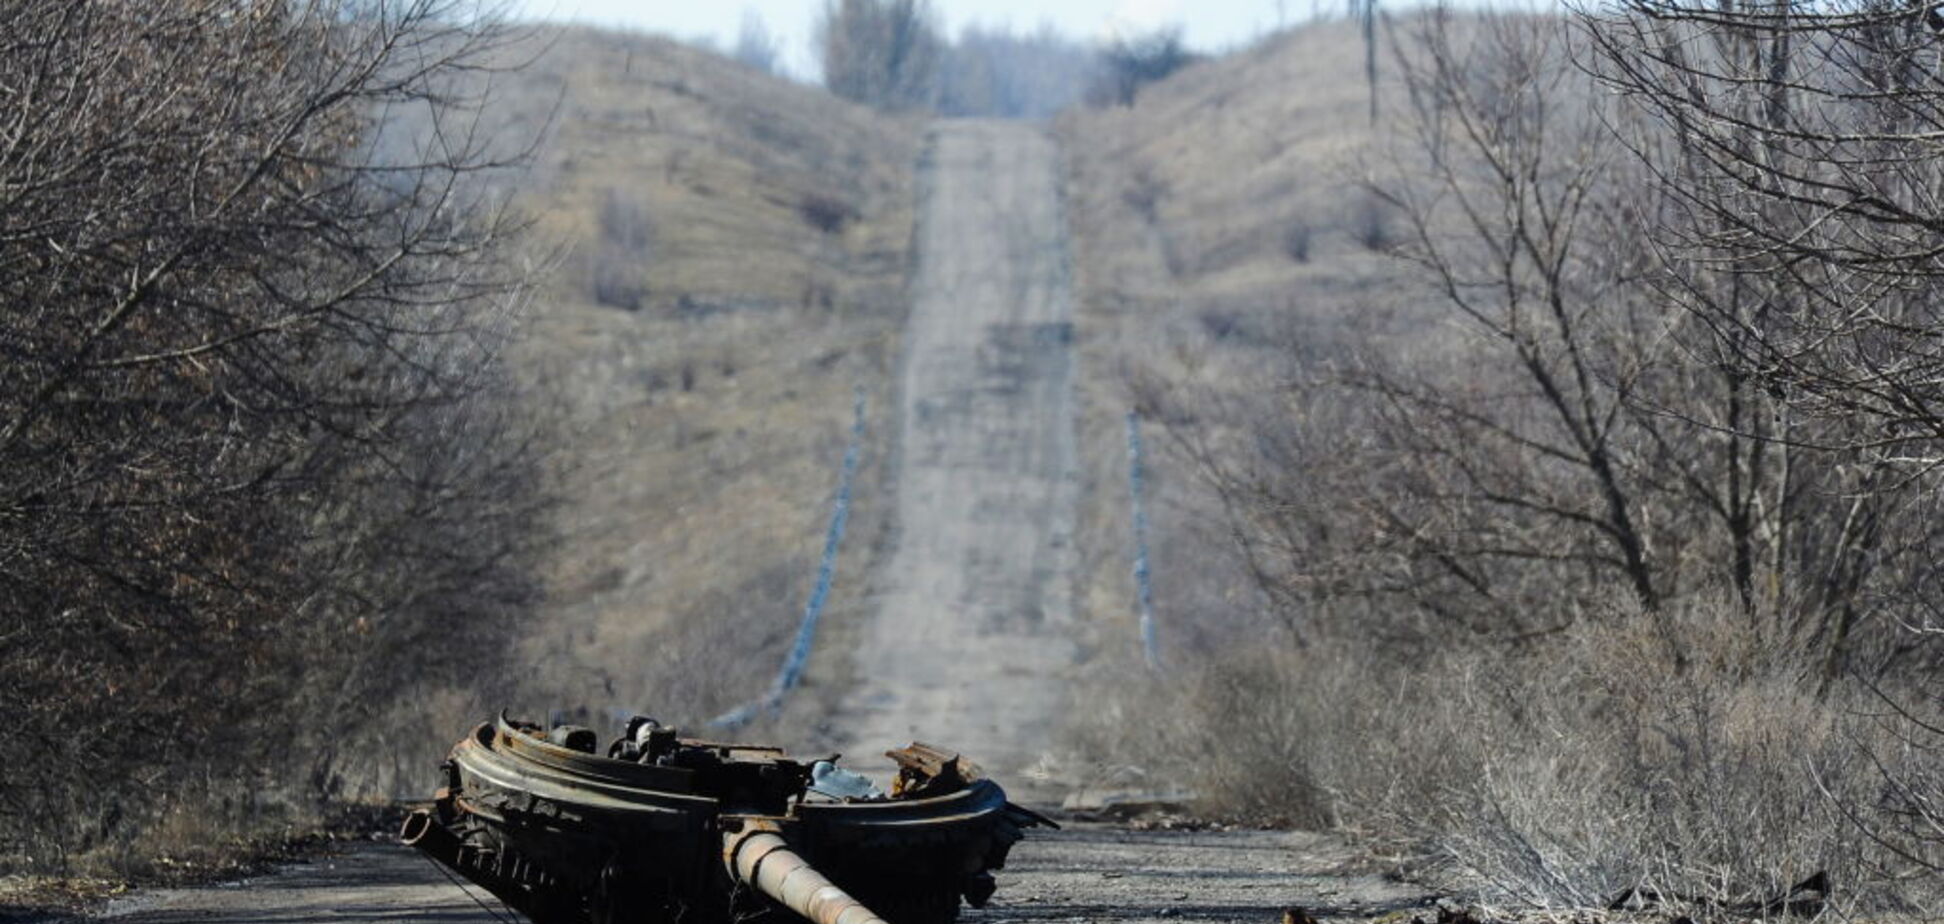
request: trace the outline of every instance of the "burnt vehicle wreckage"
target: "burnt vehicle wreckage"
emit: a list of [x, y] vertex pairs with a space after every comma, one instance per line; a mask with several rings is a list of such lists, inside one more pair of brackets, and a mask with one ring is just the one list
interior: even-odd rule
[[565, 724], [550, 729], [500, 716], [459, 741], [443, 766], [445, 780], [430, 811], [414, 811], [405, 822], [402, 839], [539, 924], [787, 922], [799, 915], [819, 924], [951, 924], [962, 901], [980, 908], [996, 889], [992, 871], [1000, 868], [1025, 827], [1058, 825], [1007, 800], [1004, 791], [958, 754], [920, 743], [886, 753], [900, 769], [888, 794], [829, 759], [794, 759], [779, 748], [689, 739], [644, 717], [635, 717], [601, 757], [593, 730]]

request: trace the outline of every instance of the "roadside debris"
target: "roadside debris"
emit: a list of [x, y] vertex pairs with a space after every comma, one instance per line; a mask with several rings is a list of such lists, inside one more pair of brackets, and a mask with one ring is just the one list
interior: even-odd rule
[[821, 924], [906, 924], [951, 924], [962, 901], [981, 908], [997, 886], [992, 876], [1025, 828], [1056, 824], [1006, 800], [1003, 790], [957, 752], [919, 743], [887, 753], [901, 768], [888, 794], [863, 775], [837, 765], [838, 755], [801, 760], [769, 746], [690, 739], [648, 717], [633, 717], [600, 757], [596, 732], [567, 724], [546, 728], [505, 717], [480, 725], [452, 749], [432, 811], [414, 812], [404, 823], [402, 839], [540, 924], [616, 924], [639, 921], [715, 924], [798, 915]]
[[1779, 894], [1766, 899], [1729, 901], [1703, 896], [1689, 896], [1665, 894], [1650, 886], [1631, 887], [1616, 895], [1607, 905], [1609, 911], [1634, 911], [1653, 910], [1669, 906], [1686, 906], [1703, 911], [1731, 914], [1744, 917], [1767, 918], [1780, 916], [1815, 917], [1825, 910], [1830, 891], [1830, 882], [1826, 871], [1818, 871]]
[[830, 760], [819, 760], [811, 765], [811, 779], [809, 790], [814, 793], [841, 799], [869, 800], [883, 798], [883, 792], [864, 775], [838, 767]]

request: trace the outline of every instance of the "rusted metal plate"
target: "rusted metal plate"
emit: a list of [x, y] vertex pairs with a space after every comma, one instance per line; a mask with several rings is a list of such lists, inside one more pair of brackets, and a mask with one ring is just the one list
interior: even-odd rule
[[914, 742], [906, 747], [885, 752], [900, 768], [891, 792], [894, 797], [920, 797], [959, 790], [984, 775], [979, 768], [956, 752], [920, 742]]

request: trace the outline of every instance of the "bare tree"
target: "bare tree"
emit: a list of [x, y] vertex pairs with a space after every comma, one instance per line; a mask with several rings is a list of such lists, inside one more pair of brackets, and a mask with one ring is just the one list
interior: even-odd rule
[[771, 74], [777, 73], [781, 56], [781, 42], [771, 32], [759, 13], [753, 8], [746, 8], [744, 13], [732, 55], [739, 62], [761, 72]]
[[[1944, 170], [1937, 128], [1944, 104], [1937, 77], [1944, 20], [1932, 6], [1866, 1], [1814, 5], [1760, 1], [1711, 4], [1668, 2], [1598, 6], [1578, 14], [1591, 43], [1585, 63], [1637, 111], [1645, 129], [1620, 134], [1674, 204], [1654, 225], [1668, 298], [1689, 313], [1700, 331], [1695, 350], [1780, 410], [1781, 423], [1764, 431], [1743, 420], [1724, 424], [1782, 453], [1837, 458], [1844, 476], [1820, 487], [1840, 513], [1802, 524], [1783, 543], [1834, 549], [1823, 576], [1804, 575], [1796, 601], [1823, 649], [1822, 685], [1849, 669], [1869, 679], [1897, 714], [1887, 721], [1906, 754], [1934, 750], [1938, 726], [1934, 718], [1932, 634], [1920, 630], [1938, 624], [1934, 488], [1944, 445], [1944, 351], [1938, 341]], [[1843, 809], [1900, 859], [1937, 870], [1942, 783], [1933, 772], [1873, 751], [1885, 795], [1867, 805], [1845, 804]], [[1919, 629], [1888, 641], [1877, 630], [1885, 624]]]
[[[0, 9], [0, 468], [0, 656], [9, 666], [0, 697], [11, 718], [0, 735], [0, 760], [12, 768], [0, 805], [0, 856], [28, 849], [39, 863], [144, 836], [157, 817], [201, 805], [216, 823], [245, 824], [273, 798], [330, 796], [343, 785], [346, 751], [383, 735], [331, 732], [387, 711], [391, 695], [469, 679], [493, 660], [537, 586], [527, 565], [538, 528], [536, 456], [498, 356], [524, 281], [505, 251], [518, 226], [502, 208], [467, 194], [466, 178], [497, 166], [466, 119], [462, 75], [493, 61], [501, 35], [462, 3], [23, 2]], [[383, 116], [404, 106], [432, 113], [426, 138], [394, 145]], [[224, 793], [227, 817], [194, 793], [247, 783], [248, 800]]]
[[1377, 0], [1348, 0], [1348, 13], [1357, 20], [1364, 49], [1364, 73], [1368, 98], [1368, 119], [1373, 126], [1377, 121], [1379, 108], [1378, 76], [1379, 38], [1377, 26], [1381, 15]]
[[[1423, 20], [1397, 57], [1420, 108], [1392, 178], [1376, 181], [1371, 189], [1407, 227], [1395, 254], [1421, 267], [1468, 349], [1461, 355], [1407, 370], [1378, 360], [1345, 371], [1338, 381], [1372, 399], [1369, 424], [1384, 437], [1391, 483], [1359, 503], [1370, 545], [1357, 554], [1398, 564], [1377, 586], [1397, 591], [1477, 631], [1519, 634], [1548, 628], [1532, 618], [1570, 619], [1617, 582], [1647, 610], [1658, 609], [1675, 589], [1672, 563], [1658, 554], [1646, 508], [1655, 487], [1640, 458], [1658, 422], [1630, 412], [1668, 358], [1653, 305], [1629, 297], [1619, 284], [1633, 272], [1628, 251], [1610, 245], [1624, 234], [1624, 215], [1610, 208], [1619, 193], [1612, 162], [1595, 140], [1602, 127], [1579, 91], [1556, 29], [1547, 21], [1504, 16], [1458, 36], [1441, 17]], [[1583, 589], [1587, 598], [1562, 597], [1562, 585]], [[1552, 594], [1553, 606], [1533, 605]]]
[[928, 0], [827, 0], [818, 25], [825, 85], [838, 95], [882, 109], [896, 111], [925, 107], [931, 103], [941, 44]]
[[1805, 412], [1826, 416], [1863, 415], [1879, 426], [1852, 439], [1913, 473], [1935, 466], [1944, 418], [1939, 408], [1936, 281], [1944, 272], [1934, 239], [1944, 220], [1937, 125], [1944, 99], [1933, 78], [1939, 41], [1927, 7], [1864, 2], [1811, 7], [1783, 3], [1661, 4], [1586, 14], [1599, 74], [1656, 122], [1668, 144], [1636, 150], [1660, 171], [1683, 210], [1658, 230], [1670, 240], [1671, 264], [1685, 280], [1726, 267], [1761, 291], [1756, 307], [1721, 301], [1706, 284], [1683, 294], [1690, 306], [1719, 330], [1721, 353]]
[[1194, 56], [1185, 45], [1183, 29], [1172, 25], [1144, 35], [1116, 37], [1099, 52], [1098, 70], [1088, 93], [1089, 102], [1096, 106], [1131, 105], [1141, 86], [1164, 79], [1194, 60]]
[[1080, 101], [1095, 63], [1092, 50], [1047, 28], [1035, 33], [1017, 34], [1009, 30], [967, 26], [943, 52], [937, 78], [936, 109], [948, 117], [978, 115], [1017, 118], [1043, 118]]
[[[1812, 652], [1824, 685], [1852, 664], [1870, 601], [1905, 592], [1934, 540], [1903, 512], [1909, 500], [1884, 494], [1891, 471], [1850, 451], [1828, 448], [1835, 425], [1811, 421], [1720, 350], [1716, 326], [1670, 294], [1654, 232], [1685, 206], [1648, 168], [1610, 143], [1615, 116], [1603, 111], [1560, 22], [1542, 17], [1486, 16], [1459, 22], [1435, 12], [1409, 21], [1396, 56], [1410, 105], [1395, 161], [1370, 189], [1404, 227], [1392, 253], [1418, 267], [1436, 299], [1425, 312], [1445, 335], [1419, 343], [1404, 359], [1380, 355], [1311, 370], [1278, 424], [1260, 423], [1252, 444], [1192, 446], [1240, 524], [1235, 536], [1265, 589], [1299, 622], [1338, 614], [1367, 630], [1380, 623], [1398, 638], [1518, 639], [1561, 629], [1623, 593], [1649, 614], [1668, 614], [1676, 601], [1732, 594], [1752, 628]], [[1725, 296], [1751, 301], [1763, 290], [1726, 274], [1705, 283]], [[1870, 659], [1896, 656], [1887, 618], [1870, 626]]]

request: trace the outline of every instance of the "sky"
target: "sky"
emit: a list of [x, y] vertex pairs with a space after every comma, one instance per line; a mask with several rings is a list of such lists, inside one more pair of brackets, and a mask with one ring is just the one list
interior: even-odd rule
[[[1242, 0], [932, 0], [950, 34], [967, 24], [1008, 25], [1027, 31], [1047, 23], [1075, 38], [1094, 39], [1173, 24], [1185, 26], [1188, 44], [1199, 50], [1218, 50], [1239, 45], [1277, 26], [1280, 14], [1290, 24], [1309, 15], [1318, 0]], [[794, 75], [809, 77], [814, 71], [809, 45], [814, 19], [824, 0], [515, 0], [514, 9], [521, 18], [580, 22], [653, 31], [688, 39], [709, 35], [725, 47], [734, 43], [746, 10], [754, 10], [783, 43], [786, 64]]]

